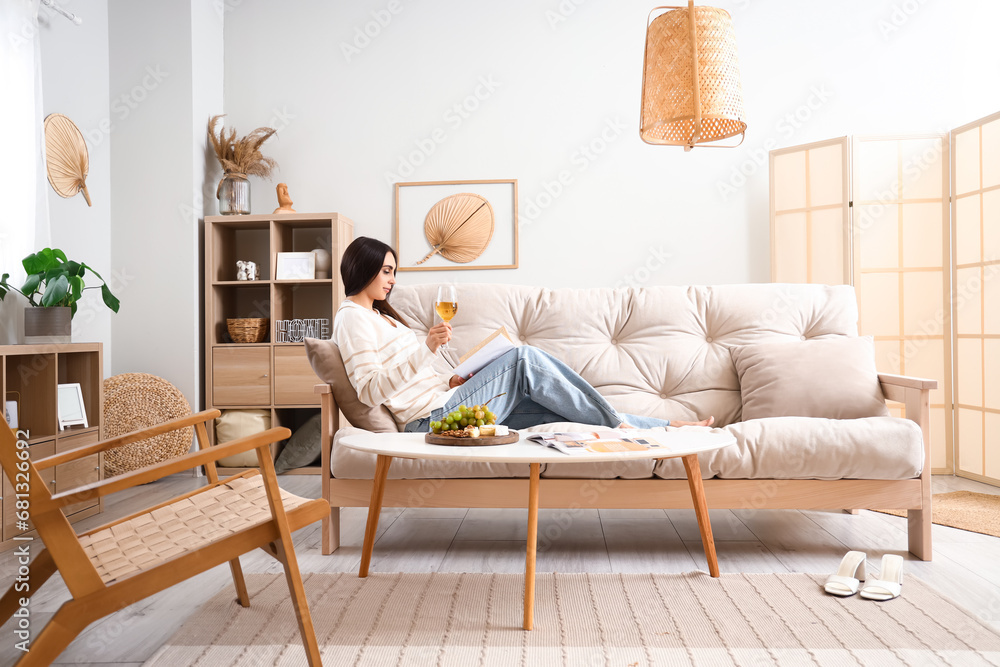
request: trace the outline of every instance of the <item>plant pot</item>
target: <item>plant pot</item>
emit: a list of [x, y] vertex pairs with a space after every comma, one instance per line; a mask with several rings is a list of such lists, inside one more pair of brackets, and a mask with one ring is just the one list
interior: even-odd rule
[[241, 174], [231, 173], [225, 173], [217, 189], [217, 197], [219, 201], [219, 210], [222, 215], [250, 214], [250, 184], [248, 179]]
[[72, 312], [70, 307], [27, 307], [24, 311], [24, 344], [71, 343], [72, 326], [71, 322]]

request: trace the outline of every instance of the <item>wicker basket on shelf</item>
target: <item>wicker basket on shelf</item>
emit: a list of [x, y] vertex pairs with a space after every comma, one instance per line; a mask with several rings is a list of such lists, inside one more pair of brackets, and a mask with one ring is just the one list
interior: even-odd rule
[[259, 343], [264, 341], [267, 335], [269, 323], [269, 318], [229, 318], [227, 321], [227, 329], [234, 343]]

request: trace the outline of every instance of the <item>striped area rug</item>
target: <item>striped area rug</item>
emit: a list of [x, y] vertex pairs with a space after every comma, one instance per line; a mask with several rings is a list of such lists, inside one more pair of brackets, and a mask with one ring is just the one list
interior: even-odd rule
[[[304, 580], [325, 665], [408, 666], [597, 666], [634, 667], [654, 665], [1000, 665], [1000, 634], [914, 577], [905, 577], [902, 597], [886, 602], [828, 596], [821, 590], [824, 575], [788, 574], [725, 574], [718, 580], [696, 571], [684, 574], [542, 574], [537, 577], [534, 631], [521, 630], [523, 577], [515, 574], [375, 573], [363, 580], [352, 574], [309, 574]], [[246, 577], [252, 597], [250, 609], [239, 608], [230, 590], [219, 594], [194, 616], [145, 665], [156, 666], [305, 665], [305, 659], [283, 575], [256, 574]]]

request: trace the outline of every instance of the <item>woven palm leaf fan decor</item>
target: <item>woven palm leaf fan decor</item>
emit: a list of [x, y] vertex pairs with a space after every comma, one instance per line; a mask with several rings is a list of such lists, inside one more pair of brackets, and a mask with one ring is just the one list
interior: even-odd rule
[[89, 154], [83, 135], [75, 124], [63, 114], [51, 114], [44, 120], [44, 127], [47, 171], [48, 179], [54, 190], [63, 198], [71, 198], [81, 191], [89, 207], [92, 205], [86, 185], [86, 180], [89, 170]]
[[468, 263], [479, 257], [485, 250], [491, 241], [494, 229], [494, 213], [492, 205], [481, 195], [469, 193], [460, 193], [442, 199], [431, 208], [425, 219], [424, 229], [426, 238], [432, 249], [424, 258], [415, 263], [420, 264], [426, 261], [436, 254], [440, 254], [448, 260], [458, 263]]

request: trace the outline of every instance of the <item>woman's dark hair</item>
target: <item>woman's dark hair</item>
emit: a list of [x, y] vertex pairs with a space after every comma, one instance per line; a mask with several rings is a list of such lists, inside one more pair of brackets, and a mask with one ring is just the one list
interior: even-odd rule
[[[398, 258], [394, 250], [388, 245], [376, 239], [368, 237], [357, 237], [344, 251], [340, 266], [340, 270], [346, 296], [353, 296], [363, 291], [378, 275], [385, 264], [386, 252], [391, 253], [398, 266]], [[373, 307], [378, 311], [395, 319], [407, 327], [406, 321], [388, 304], [388, 294], [386, 300], [374, 300]]]

